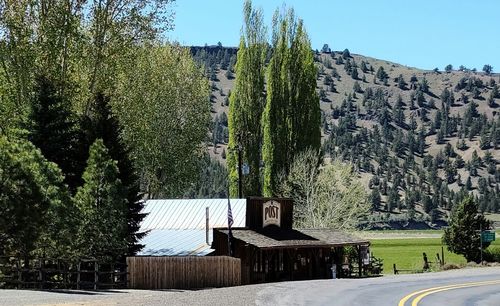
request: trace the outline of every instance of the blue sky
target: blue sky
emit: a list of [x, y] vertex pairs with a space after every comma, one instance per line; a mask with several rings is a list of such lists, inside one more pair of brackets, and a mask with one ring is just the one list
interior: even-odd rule
[[[253, 7], [263, 7], [266, 24], [270, 27], [274, 10], [284, 4], [295, 9], [296, 15], [303, 19], [311, 40], [313, 49], [319, 49], [327, 42], [332, 50], [342, 50], [347, 48], [354, 53], [392, 61], [405, 65], [425, 69], [442, 68], [451, 63], [455, 69], [460, 65], [481, 70], [485, 63], [494, 66], [494, 72], [500, 72], [500, 0], [422, 0], [416, 1], [370, 0], [344, 1], [332, 0], [253, 0]], [[174, 8], [175, 14], [175, 29], [167, 35], [168, 39], [177, 41], [184, 45], [194, 45], [215, 44], [220, 41], [224, 46], [238, 46], [242, 22], [242, 12], [243, 0], [177, 0]]]

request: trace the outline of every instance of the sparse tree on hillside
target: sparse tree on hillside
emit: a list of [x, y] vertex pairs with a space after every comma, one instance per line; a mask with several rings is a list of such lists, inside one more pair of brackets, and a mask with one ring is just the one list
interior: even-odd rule
[[445, 66], [445, 69], [444, 69], [446, 73], [450, 73], [453, 69], [453, 66], [451, 64], [447, 64], [449, 65]]
[[353, 91], [357, 93], [362, 93], [362, 90], [360, 85], [358, 81], [355, 81], [353, 87]]
[[360, 65], [360, 69], [361, 69], [363, 73], [367, 73], [368, 72], [368, 68], [365, 61], [363, 60], [362, 60]]
[[407, 85], [401, 73], [398, 78], [398, 88], [402, 90], [406, 89], [406, 85]]
[[352, 79], [357, 80], [359, 79], [357, 68], [353, 67], [352, 67], [351, 71], [351, 75]]
[[350, 53], [348, 49], [345, 49], [342, 53], [342, 57], [345, 59], [347, 59], [351, 57]]
[[380, 81], [384, 81], [389, 78], [388, 74], [387, 74], [382, 66], [380, 66], [377, 71], [376, 76]]
[[484, 74], [490, 75], [492, 73], [493, 69], [493, 67], [491, 65], [487, 64], [486, 63], [483, 67], [482, 71], [486, 73]]

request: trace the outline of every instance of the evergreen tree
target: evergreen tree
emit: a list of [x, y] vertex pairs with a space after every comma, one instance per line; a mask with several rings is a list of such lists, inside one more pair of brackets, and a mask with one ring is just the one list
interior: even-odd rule
[[352, 79], [357, 80], [359, 79], [359, 77], [358, 73], [357, 68], [353, 67], [351, 69], [351, 75]]
[[[474, 261], [479, 262], [480, 258], [480, 241], [481, 237], [479, 231], [480, 229], [484, 230], [489, 229], [490, 223], [484, 216], [478, 213], [478, 207], [471, 196], [469, 196], [463, 200], [453, 212], [451, 218], [448, 229], [446, 227], [442, 240], [447, 246], [448, 250], [454, 253], [463, 255], [467, 261]], [[483, 243], [481, 248], [486, 249], [490, 243]]]
[[9, 140], [4, 136], [0, 136], [0, 251], [0, 255], [18, 254], [26, 258], [38, 247], [48, 256], [66, 256], [67, 249], [72, 236], [71, 223], [74, 218], [71, 214], [71, 203], [68, 191], [63, 183], [63, 177], [61, 172], [54, 163], [48, 162], [40, 152], [29, 141], [17, 140]]
[[274, 53], [269, 64], [267, 72], [267, 101], [262, 121], [263, 127], [263, 139], [262, 152], [264, 164], [263, 194], [267, 196], [274, 196], [276, 188], [278, 174], [283, 171], [287, 174], [291, 162], [297, 154], [309, 148], [315, 151], [320, 149], [321, 134], [320, 130], [321, 116], [316, 89], [316, 70], [308, 36], [303, 27], [302, 20], [295, 19], [293, 10], [289, 10], [286, 16], [280, 16], [276, 10], [273, 27], [273, 45]]
[[43, 75], [36, 78], [35, 96], [32, 102], [30, 115], [29, 140], [40, 149], [45, 158], [52, 162], [56, 163], [62, 171], [65, 177], [65, 183], [67, 183], [71, 191], [75, 192], [77, 187], [81, 185], [81, 177], [84, 167], [87, 154], [82, 135], [77, 121], [70, 109], [70, 102], [57, 92], [57, 88], [53, 81]]
[[467, 180], [466, 181], [465, 186], [466, 190], [472, 191], [471, 190], [473, 189], [471, 180], [471, 176], [468, 176]]
[[143, 246], [137, 243], [146, 234], [139, 232], [141, 222], [145, 216], [141, 212], [144, 206], [140, 196], [140, 189], [138, 177], [136, 176], [134, 167], [129, 155], [128, 149], [120, 138], [120, 134], [122, 129], [115, 115], [112, 113], [109, 98], [102, 93], [98, 93], [95, 98], [94, 107], [91, 112], [91, 116], [87, 118], [87, 133], [88, 143], [93, 143], [98, 139], [102, 139], [104, 145], [108, 148], [111, 159], [117, 161], [119, 172], [118, 176], [126, 191], [127, 205], [127, 222], [128, 242], [129, 246], [128, 255], [135, 255]]
[[378, 210], [381, 204], [381, 196], [379, 191], [378, 188], [373, 188], [370, 195], [370, 199], [372, 206], [372, 210]]
[[402, 90], [406, 89], [406, 85], [407, 85], [402, 75], [403, 74], [400, 74], [397, 80], [398, 82], [398, 88]]
[[79, 210], [80, 220], [78, 231], [77, 248], [81, 256], [88, 256], [106, 260], [116, 260], [127, 254], [127, 223], [126, 214], [127, 192], [119, 178], [119, 172], [116, 161], [112, 160], [106, 147], [101, 139], [97, 139], [91, 147], [87, 167], [83, 175], [84, 185], [79, 188], [75, 197], [75, 202]]
[[380, 66], [377, 71], [376, 76], [379, 80], [384, 81], [388, 78], [388, 74], [387, 74], [382, 66]]
[[243, 192], [245, 196], [252, 195], [257, 196], [261, 194], [260, 185], [260, 162], [261, 158], [260, 151], [262, 135], [261, 120], [265, 104], [264, 89], [265, 62], [267, 53], [266, 33], [263, 21], [263, 14], [261, 10], [253, 10], [250, 0], [244, 3], [244, 27], [237, 56], [236, 71], [236, 80], [230, 99], [228, 124], [229, 128], [229, 138], [227, 159], [230, 183], [230, 194], [234, 197], [238, 195], [238, 150], [241, 150], [242, 159], [250, 168], [250, 172], [243, 181]]

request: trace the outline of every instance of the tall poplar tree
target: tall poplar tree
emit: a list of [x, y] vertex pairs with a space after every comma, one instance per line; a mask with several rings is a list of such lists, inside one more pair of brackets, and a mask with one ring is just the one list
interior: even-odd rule
[[263, 21], [263, 14], [260, 9], [256, 10], [252, 8], [251, 1], [246, 1], [243, 8], [244, 22], [237, 58], [235, 87], [231, 95], [228, 123], [229, 129], [229, 148], [227, 157], [230, 183], [230, 193], [233, 197], [238, 195], [238, 149], [242, 153], [242, 162], [248, 164], [250, 171], [243, 179], [243, 195], [260, 195], [260, 173], [261, 147], [261, 118], [265, 103], [264, 87], [265, 62], [267, 50], [266, 31]]
[[316, 69], [309, 39], [304, 29], [302, 20], [296, 20], [293, 9], [289, 9], [284, 16], [277, 10], [273, 19], [273, 55], [267, 69], [267, 101], [262, 121], [263, 127], [263, 152], [264, 170], [263, 193], [267, 196], [273, 196], [275, 192], [278, 174], [283, 170], [286, 174], [296, 154], [308, 148], [319, 151], [321, 141], [320, 126], [321, 117], [319, 103], [319, 98], [316, 92]]

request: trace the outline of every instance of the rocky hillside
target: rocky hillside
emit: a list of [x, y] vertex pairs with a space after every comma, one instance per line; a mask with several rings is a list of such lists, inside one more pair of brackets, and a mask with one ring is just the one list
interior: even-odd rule
[[[498, 112], [500, 75], [496, 74], [472, 71], [463, 67], [458, 71], [447, 67], [446, 71], [417, 69], [382, 60], [344, 52], [316, 52], [315, 58], [318, 69], [317, 87], [322, 113], [323, 146], [326, 158], [340, 158], [354, 163], [370, 192], [374, 210], [370, 222], [389, 221], [428, 221], [436, 223], [445, 219], [452, 206], [466, 194], [471, 192], [477, 196], [483, 210], [496, 213], [500, 208], [500, 172], [498, 168], [500, 155], [500, 120]], [[230, 91], [234, 83], [233, 67], [236, 61], [236, 48], [213, 47], [192, 47], [193, 56], [205, 66], [212, 85], [211, 103], [214, 122], [211, 143], [209, 150], [212, 157], [224, 163], [227, 143], [227, 117]]]

